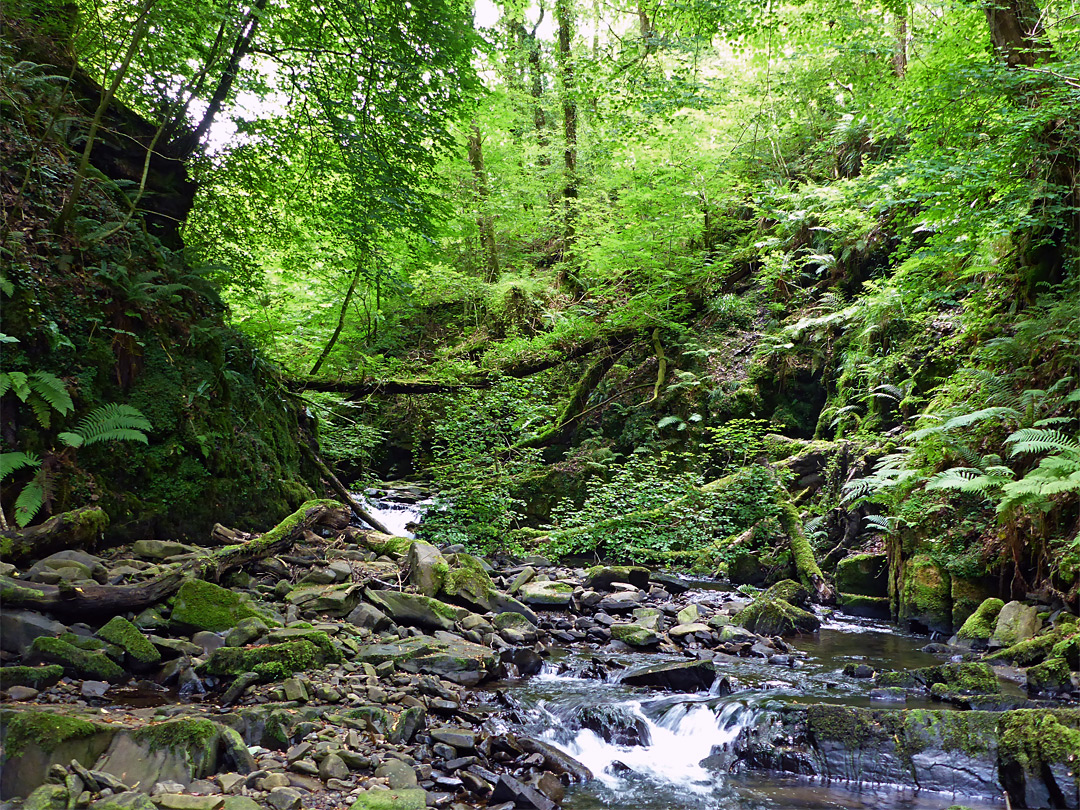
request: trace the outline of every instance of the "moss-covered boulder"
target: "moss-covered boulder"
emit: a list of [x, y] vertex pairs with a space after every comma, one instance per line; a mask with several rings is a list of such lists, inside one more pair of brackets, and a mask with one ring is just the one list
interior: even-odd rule
[[378, 554], [397, 559], [402, 557], [408, 553], [414, 541], [405, 537], [384, 534], [373, 531], [360, 536], [360, 541], [366, 548]]
[[887, 620], [891, 617], [891, 605], [889, 597], [877, 597], [843, 593], [838, 593], [837, 604], [844, 612], [854, 616], [867, 618]]
[[975, 578], [967, 578], [959, 576], [954, 573], [950, 580], [953, 626], [954, 630], [961, 628], [968, 618], [973, 615], [986, 599], [994, 596], [996, 589], [988, 586], [986, 580]]
[[34, 665], [44, 663], [58, 665], [62, 667], [66, 675], [78, 678], [119, 682], [127, 676], [125, 670], [100, 651], [82, 649], [64, 640], [39, 636], [32, 644], [26, 658], [27, 664]]
[[986, 662], [992, 664], [1011, 664], [1023, 667], [1029, 667], [1043, 661], [1053, 653], [1054, 646], [1063, 638], [1059, 632], [1050, 632], [1030, 638], [1007, 647], [993, 651], [982, 659]]
[[815, 614], [797, 607], [782, 599], [771, 596], [767, 593], [757, 597], [752, 603], [737, 614], [735, 620], [748, 631], [764, 636], [785, 636], [800, 633], [815, 633], [820, 627], [820, 620]]
[[24, 686], [33, 688], [39, 691], [46, 689], [56, 684], [64, 675], [63, 667], [59, 665], [48, 665], [39, 667], [23, 666], [0, 667], [0, 690], [5, 690], [13, 686]]
[[456, 624], [471, 614], [469, 610], [446, 603], [434, 598], [416, 594], [386, 590], [369, 590], [366, 594], [368, 601], [392, 618], [398, 624], [421, 627], [430, 630], [452, 631]]
[[835, 578], [836, 589], [839, 593], [876, 597], [887, 597], [888, 575], [887, 555], [883, 553], [853, 554], [837, 563]]
[[516, 598], [496, 589], [482, 561], [476, 556], [464, 552], [449, 556], [448, 560], [450, 567], [441, 591], [442, 596], [452, 601], [463, 604], [482, 612], [511, 612], [520, 614], [534, 624], [538, 621], [536, 613]]
[[86, 767], [92, 767], [98, 758], [108, 747], [115, 731], [114, 727], [57, 711], [27, 710], [5, 710], [0, 713], [0, 731], [3, 743], [0, 764], [0, 798], [8, 799], [14, 796], [26, 796], [44, 781], [51, 766], [58, 764], [67, 767], [73, 759]]
[[661, 638], [654, 630], [636, 623], [613, 623], [610, 628], [612, 638], [616, 640], [635, 647], [650, 647], [658, 644]]
[[[1074, 632], [1067, 632], [1062, 639], [1062, 640], [1054, 644], [1051, 653], [1054, 657], [1059, 657], [1065, 660], [1066, 663], [1071, 671], [1080, 671], [1080, 633]], [[1074, 624], [1067, 627], [1075, 628]]]
[[46, 784], [38, 787], [27, 797], [22, 805], [22, 810], [67, 810], [69, 793], [65, 786], [54, 784]]
[[1080, 709], [1065, 710], [1020, 710], [1003, 713], [999, 725], [1001, 772], [1014, 806], [1037, 807], [1078, 807], [1077, 793], [1080, 789], [1080, 773], [1076, 764], [1080, 756]]
[[1005, 603], [1000, 599], [992, 597], [984, 600], [963, 624], [956, 636], [956, 643], [978, 649], [985, 649], [989, 644], [999, 614]]
[[534, 581], [523, 584], [517, 593], [521, 601], [531, 606], [557, 608], [567, 607], [570, 603], [574, 589], [572, 584], [559, 581]]
[[525, 617], [519, 614], [510, 612], [498, 613], [491, 621], [495, 629], [504, 640], [512, 644], [518, 645], [533, 644], [537, 639], [537, 627]]
[[967, 694], [998, 694], [1001, 690], [997, 677], [991, 667], [982, 662], [966, 662], [962, 663], [950, 663], [904, 671], [880, 673], [877, 678], [877, 685], [884, 688], [893, 687], [920, 688], [930, 689], [939, 684], [943, 686], [945, 692], [953, 692]]
[[903, 577], [898, 600], [898, 619], [902, 624], [915, 629], [952, 634], [951, 579], [949, 573], [926, 554], [917, 554], [904, 562]]
[[126, 784], [150, 787], [161, 781], [174, 781], [186, 786], [195, 780], [215, 773], [220, 744], [220, 727], [212, 721], [204, 718], [181, 718], [158, 723], [153, 723], [131, 731], [122, 731], [116, 735], [96, 769], [112, 774]]
[[807, 609], [811, 606], [812, 594], [810, 589], [801, 583], [791, 579], [784, 579], [770, 586], [763, 596], [768, 599], [780, 599], [800, 608]]
[[350, 583], [344, 583], [337, 585], [306, 585], [293, 588], [286, 597], [286, 602], [304, 610], [339, 617], [344, 617], [354, 610], [361, 600], [362, 590], [360, 586]]
[[120, 616], [116, 616], [98, 630], [96, 635], [103, 640], [120, 648], [124, 651], [128, 664], [134, 668], [141, 669], [146, 669], [154, 666], [160, 662], [161, 654], [157, 649], [137, 627], [127, 620]]
[[175, 625], [186, 630], [204, 630], [216, 632], [226, 631], [237, 625], [241, 620], [251, 617], [258, 617], [269, 623], [274, 622], [239, 594], [208, 582], [200, 580], [185, 581], [176, 594], [170, 621]]
[[371, 789], [361, 792], [349, 810], [424, 810], [427, 806], [427, 792], [421, 788], [396, 789]]
[[[1072, 692], [1073, 684], [1070, 669], [1064, 658], [1058, 657], [1051, 657], [1042, 662], [1027, 669], [1027, 690], [1033, 694], [1058, 694]], [[1080, 748], [1076, 753], [1080, 757]]]
[[221, 676], [236, 676], [248, 672], [255, 672], [265, 681], [281, 680], [297, 672], [305, 671], [341, 661], [341, 655], [322, 631], [312, 631], [303, 637], [290, 641], [247, 648], [222, 647], [214, 651], [199, 669], [203, 674]]

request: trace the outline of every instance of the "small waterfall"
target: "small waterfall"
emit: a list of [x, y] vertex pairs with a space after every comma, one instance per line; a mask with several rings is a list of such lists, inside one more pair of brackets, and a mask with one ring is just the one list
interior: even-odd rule
[[393, 490], [387, 491], [380, 490], [374, 491], [369, 490], [361, 494], [353, 493], [354, 499], [389, 529], [393, 535], [414, 538], [414, 529], [422, 520], [425, 513], [433, 502], [432, 498], [420, 500], [403, 500], [396, 498]]
[[636, 736], [645, 744], [637, 745], [618, 744], [626, 735], [596, 732], [593, 728], [582, 728], [575, 720], [573, 712], [561, 712], [546, 705], [542, 708], [552, 729], [545, 734], [547, 740], [590, 768], [598, 780], [611, 789], [618, 789], [627, 777], [634, 775], [659, 783], [670, 783], [692, 793], [709, 794], [717, 785], [717, 775], [702, 764], [718, 748], [722, 749], [734, 742], [744, 727], [752, 725], [758, 716], [757, 709], [738, 701], [725, 702], [716, 707], [700, 700], [672, 702], [668, 700], [649, 705], [635, 699], [609, 705], [609, 713], [627, 715], [644, 732]]

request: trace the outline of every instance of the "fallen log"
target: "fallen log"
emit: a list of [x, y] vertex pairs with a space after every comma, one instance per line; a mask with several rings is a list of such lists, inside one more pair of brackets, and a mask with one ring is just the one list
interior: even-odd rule
[[384, 524], [360, 506], [336, 476], [329, 468], [313, 448], [302, 443], [301, 449], [315, 465], [337, 495], [344, 506], [350, 509], [354, 515], [377, 531], [389, 535], [394, 534]]
[[0, 531], [0, 558], [6, 562], [17, 563], [30, 558], [40, 558], [61, 550], [75, 549], [80, 550], [92, 549], [110, 522], [106, 513], [98, 507], [87, 506], [57, 515], [38, 525], [20, 529]]
[[70, 584], [50, 585], [22, 581], [8, 577], [0, 577], [0, 601], [6, 609], [25, 608], [47, 612], [71, 618], [110, 615], [142, 610], [172, 595], [189, 578], [217, 581], [228, 572], [247, 563], [278, 553], [288, 548], [310, 528], [332, 518], [343, 507], [333, 500], [311, 500], [264, 534], [242, 544], [225, 546], [186, 562], [178, 568], [142, 583], [128, 585]]

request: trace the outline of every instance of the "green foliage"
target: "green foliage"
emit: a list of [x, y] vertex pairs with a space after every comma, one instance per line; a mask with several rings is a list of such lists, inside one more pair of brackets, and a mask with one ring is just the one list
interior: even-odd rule
[[152, 430], [152, 426], [139, 410], [129, 405], [114, 403], [96, 408], [81, 420], [75, 431], [59, 433], [57, 437], [60, 441], [70, 447], [77, 448], [106, 441], [134, 441], [148, 444], [148, 439], [143, 431]]

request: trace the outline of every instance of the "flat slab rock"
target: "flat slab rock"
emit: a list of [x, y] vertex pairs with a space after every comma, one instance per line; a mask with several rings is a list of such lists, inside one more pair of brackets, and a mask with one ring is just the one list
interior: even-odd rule
[[462, 640], [428, 637], [408, 638], [402, 641], [360, 647], [353, 659], [357, 664], [369, 663], [375, 665], [392, 660], [400, 670], [411, 673], [436, 675], [461, 685], [470, 686], [475, 685], [494, 675], [498, 664], [497, 658], [490, 648]]

